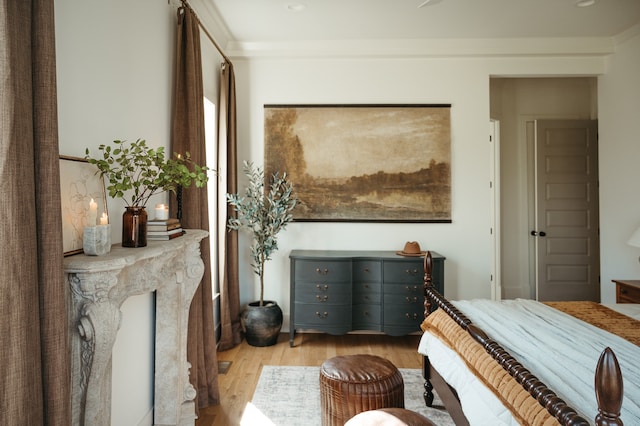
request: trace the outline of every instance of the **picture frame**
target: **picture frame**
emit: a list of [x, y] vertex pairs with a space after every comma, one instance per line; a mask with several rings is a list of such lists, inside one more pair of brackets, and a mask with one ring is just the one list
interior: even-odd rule
[[84, 159], [71, 156], [59, 155], [60, 168], [61, 209], [63, 232], [63, 253], [65, 257], [83, 252], [83, 240], [84, 228], [87, 224], [91, 199], [97, 204], [97, 214], [98, 218], [105, 212], [108, 216], [104, 179], [100, 176], [98, 168]]
[[300, 201], [293, 213], [293, 220], [301, 222], [370, 222], [451, 223], [451, 141], [450, 104], [318, 104], [286, 105], [264, 104], [264, 130], [265, 144], [264, 159], [266, 180], [275, 172], [287, 174]]

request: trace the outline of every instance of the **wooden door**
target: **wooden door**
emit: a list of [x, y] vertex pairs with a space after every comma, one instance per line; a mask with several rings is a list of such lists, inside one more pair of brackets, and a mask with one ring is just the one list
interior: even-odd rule
[[536, 247], [536, 298], [541, 301], [560, 300], [600, 300], [598, 179], [597, 138], [597, 120], [537, 120], [536, 125], [536, 194], [535, 229], [531, 231]]

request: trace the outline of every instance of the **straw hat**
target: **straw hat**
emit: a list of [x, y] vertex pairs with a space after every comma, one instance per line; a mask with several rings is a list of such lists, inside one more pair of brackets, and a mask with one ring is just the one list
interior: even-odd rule
[[413, 257], [420, 257], [425, 255], [427, 251], [421, 251], [419, 243], [415, 241], [406, 242], [402, 251], [398, 251], [395, 253], [402, 256]]

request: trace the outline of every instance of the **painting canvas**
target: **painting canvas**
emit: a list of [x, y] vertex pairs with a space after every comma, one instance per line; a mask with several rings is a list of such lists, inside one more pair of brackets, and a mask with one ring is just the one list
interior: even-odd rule
[[97, 167], [80, 158], [65, 156], [60, 156], [61, 209], [63, 229], [63, 251], [65, 256], [71, 255], [83, 252], [83, 238], [84, 228], [87, 224], [90, 202], [92, 198], [97, 205], [97, 214], [99, 218], [103, 213], [107, 213], [106, 195], [103, 177], [99, 176]]
[[450, 105], [265, 105], [265, 175], [287, 172], [301, 201], [294, 211], [294, 221], [366, 221], [389, 222], [451, 222], [451, 202]]

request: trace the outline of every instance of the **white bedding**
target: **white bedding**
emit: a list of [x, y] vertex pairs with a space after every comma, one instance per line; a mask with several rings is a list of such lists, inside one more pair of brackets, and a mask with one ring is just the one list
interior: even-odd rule
[[[531, 300], [505, 301], [474, 300], [451, 302], [500, 344], [590, 422], [595, 418], [597, 407], [593, 385], [596, 364], [602, 350], [608, 345], [613, 349], [620, 363], [624, 381], [624, 398], [621, 418], [627, 424], [640, 424], [640, 372], [638, 366], [640, 359], [640, 348], [620, 338], [553, 309], [545, 305]], [[419, 346], [419, 352], [428, 355], [433, 366], [459, 393], [463, 410], [472, 425], [517, 424], [511, 416], [487, 388], [473, 377], [456, 354], [429, 334], [425, 332]], [[571, 329], [571, 333], [564, 336], [556, 330]], [[567, 382], [577, 380], [580, 384], [576, 387], [570, 387]], [[539, 324], [534, 328], [530, 325], [534, 323]], [[510, 327], [500, 327], [506, 323]]]

